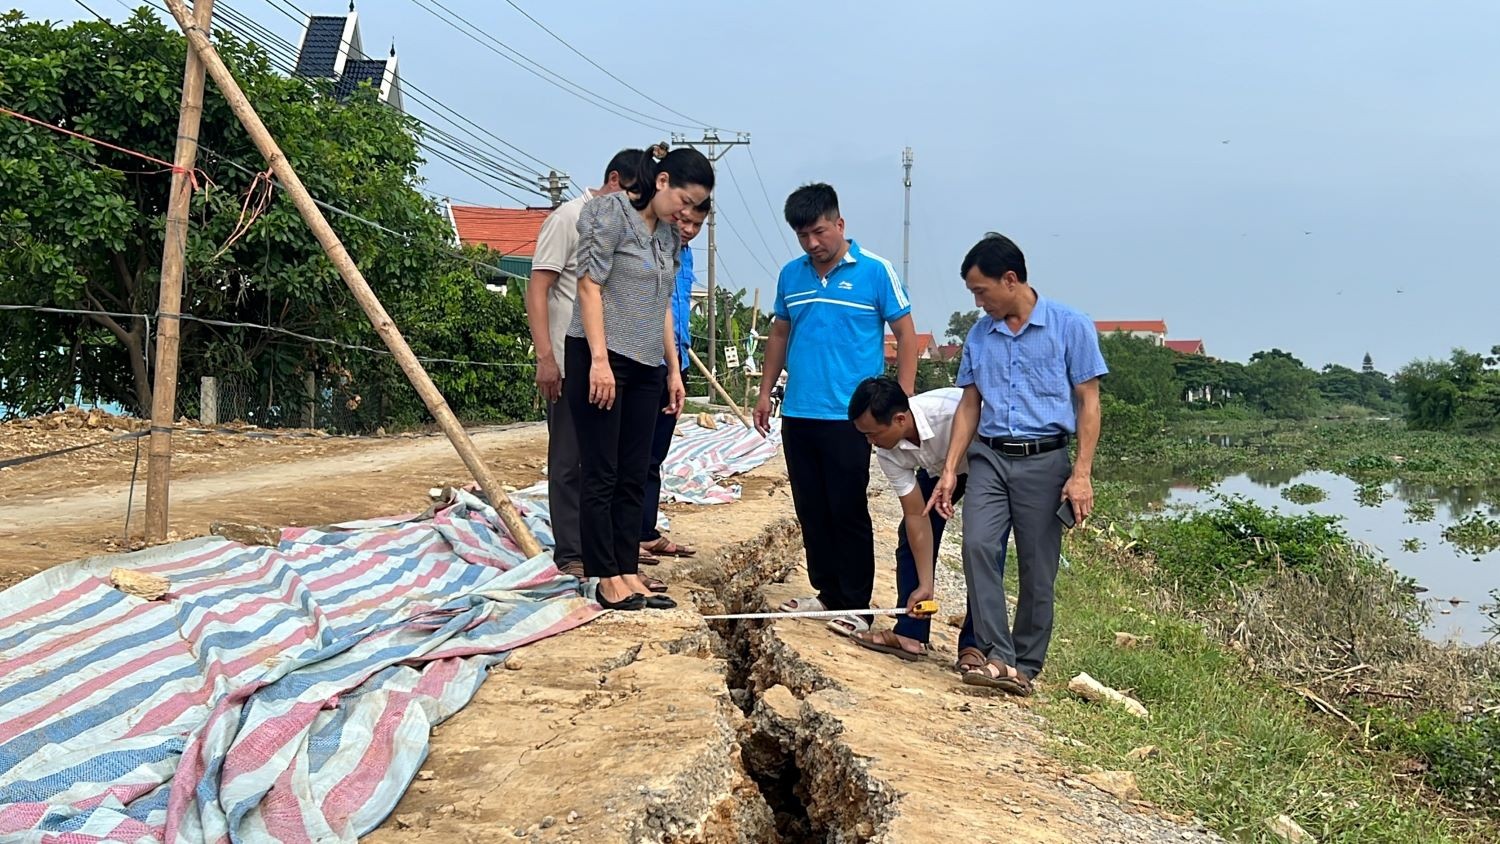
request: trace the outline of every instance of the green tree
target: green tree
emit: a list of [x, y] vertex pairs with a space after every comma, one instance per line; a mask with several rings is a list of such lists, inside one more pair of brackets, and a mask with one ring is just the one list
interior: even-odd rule
[[1368, 381], [1358, 372], [1337, 364], [1328, 364], [1323, 367], [1316, 380], [1316, 386], [1320, 395], [1329, 402], [1336, 404], [1370, 406], [1367, 395]]
[[961, 343], [965, 342], [969, 332], [981, 316], [981, 312], [976, 309], [968, 312], [955, 311], [951, 314], [947, 329], [947, 338], [954, 343]]
[[1447, 361], [1417, 360], [1401, 370], [1396, 379], [1405, 408], [1405, 418], [1412, 427], [1433, 430], [1460, 430], [1477, 432], [1500, 429], [1500, 369], [1500, 347], [1487, 356], [1456, 348]]
[[1102, 381], [1102, 391], [1127, 404], [1149, 408], [1161, 412], [1173, 412], [1181, 403], [1185, 387], [1177, 378], [1175, 369], [1176, 353], [1149, 340], [1128, 335], [1120, 331], [1100, 336], [1100, 347], [1111, 373]]
[[1245, 369], [1247, 401], [1269, 416], [1293, 419], [1310, 417], [1316, 413], [1320, 404], [1320, 398], [1316, 389], [1317, 375], [1303, 365], [1299, 359], [1278, 349], [1254, 353]]
[[[384, 105], [367, 89], [343, 104], [305, 82], [277, 75], [260, 49], [219, 33], [221, 54], [313, 195], [408, 236], [399, 237], [338, 216], [331, 222], [390, 313], [426, 353], [455, 359], [478, 351], [468, 344], [489, 330], [524, 334], [524, 321], [500, 319], [493, 309], [506, 307], [482, 288], [490, 273], [476, 270], [451, 253], [445, 220], [416, 189], [419, 155], [415, 122]], [[0, 119], [0, 301], [129, 313], [154, 312], [169, 175], [145, 161], [10, 119]], [[186, 314], [232, 322], [257, 323], [351, 344], [381, 344], [288, 199], [277, 190], [237, 238], [247, 197], [255, 204], [254, 177], [227, 164], [228, 159], [260, 169], [262, 159], [212, 84], [205, 89], [200, 157], [203, 187], [193, 196], [182, 309]], [[165, 160], [173, 158], [184, 42], [180, 35], [143, 9], [118, 26], [88, 20], [61, 27], [8, 13], [0, 21], [0, 102], [45, 121]], [[151, 405], [151, 376], [145, 320], [34, 314], [8, 322], [0, 402], [26, 413], [50, 410], [80, 388], [139, 413]], [[207, 374], [237, 378], [261, 391], [265, 407], [295, 407], [278, 397], [302, 396], [306, 372], [356, 395], [372, 391], [415, 401], [389, 360], [251, 328], [223, 328], [186, 320], [182, 326], [182, 382]], [[515, 370], [496, 369], [464, 376], [456, 406], [474, 398], [483, 406], [507, 390]], [[430, 309], [454, 301], [474, 306], [450, 319], [423, 322]], [[490, 352], [525, 355], [513, 345]]]

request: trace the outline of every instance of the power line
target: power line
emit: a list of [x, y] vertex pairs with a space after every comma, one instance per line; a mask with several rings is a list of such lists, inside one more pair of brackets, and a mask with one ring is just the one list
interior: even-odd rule
[[[508, 141], [444, 103], [408, 78], [402, 77], [401, 82], [403, 94], [411, 94], [414, 102], [421, 105], [433, 114], [476, 140], [480, 140], [476, 132], [528, 159], [544, 170], [559, 170], [556, 166], [546, 162]], [[287, 0], [264, 0], [267, 4], [296, 25], [305, 26], [311, 15]], [[495, 150], [497, 154], [523, 170], [532, 169], [508, 154]], [[431, 125], [413, 116], [421, 124], [429, 127]], [[290, 43], [273, 35], [290, 48]], [[472, 130], [464, 129], [459, 122], [468, 125]], [[340, 41], [342, 46], [352, 46], [346, 41]], [[533, 175], [542, 175], [538, 172]]]
[[[156, 318], [172, 318], [220, 327], [254, 329], [292, 337], [303, 341], [388, 356], [393, 356], [390, 350], [326, 338], [322, 338], [279, 327], [256, 323], [234, 321], [203, 317], [185, 313], [157, 313]], [[20, 304], [0, 304], [0, 311], [27, 311], [71, 315], [98, 315], [125, 318], [150, 320], [151, 315], [146, 313], [133, 313], [98, 310], [61, 308]], [[416, 360], [426, 363], [440, 363], [495, 368], [532, 368], [535, 364], [527, 363], [478, 361], [447, 358], [417, 356]]]
[[[352, 211], [310, 196], [314, 203], [324, 210], [350, 219], [408, 242], [414, 239], [412, 235], [393, 230]], [[503, 270], [497, 265], [492, 265], [477, 261], [464, 254], [461, 250], [445, 245], [444, 250], [465, 263], [503, 277], [525, 281], [527, 278]], [[256, 176], [261, 172], [200, 143], [199, 148], [201, 152], [247, 175]], [[105, 18], [80, 0], [75, 1], [102, 22], [124, 35], [117, 25]], [[173, 67], [159, 52], [155, 56], [157, 61], [167, 67]], [[281, 185], [273, 178], [269, 183], [280, 190]], [[499, 258], [508, 257], [510, 253], [500, 253]]]
[[758, 216], [750, 207], [749, 199], [741, 188], [730, 163], [726, 158], [724, 164], [724, 168], [728, 173], [735, 190], [739, 196], [753, 227], [755, 232], [768, 256], [771, 256], [772, 265], [775, 264], [775, 254], [759, 227], [757, 220]]
[[447, 25], [499, 56], [540, 79], [596, 107], [647, 128], [666, 132], [670, 127], [697, 128], [693, 125], [659, 118], [622, 105], [565, 78], [526, 56], [473, 24], [436, 0], [429, 0], [443, 12], [439, 12], [428, 5], [426, 0], [412, 0], [415, 4]]
[[616, 82], [645, 99], [679, 117], [702, 126], [711, 125], [702, 121], [696, 121], [691, 117], [654, 98], [627, 82], [592, 59], [527, 12], [512, 0], [506, 0], [507, 4], [572, 52]]
[[731, 232], [744, 248], [751, 258], [762, 271], [768, 276], [776, 275], [764, 264], [759, 256], [752, 249], [727, 217], [723, 215], [722, 209], [715, 209]]
[[[484, 150], [418, 118], [408, 115], [423, 129], [417, 143], [427, 152], [449, 163], [512, 201], [524, 206], [530, 203], [507, 190], [501, 184], [523, 191], [543, 195], [535, 183], [537, 175], [520, 173], [512, 166], [526, 167], [512, 157], [494, 148]], [[290, 43], [234, 10], [225, 7], [232, 24], [221, 23], [220, 27], [260, 46], [271, 60], [272, 65], [292, 78], [300, 79], [315, 88], [322, 82], [296, 74], [295, 49]], [[461, 166], [453, 161], [454, 156], [470, 159], [481, 166]], [[444, 117], [445, 121], [475, 137], [452, 119]], [[412, 101], [422, 105], [421, 96], [413, 95]], [[415, 86], [410, 86], [415, 93], [421, 93]]]
[[784, 245], [789, 253], [793, 251], [791, 244], [787, 237], [785, 229], [782, 224], [782, 220], [777, 214], [774, 206], [769, 197], [765, 182], [762, 177], [752, 150], [747, 144], [746, 150], [751, 162], [764, 199], [773, 219], [777, 222], [774, 227], [780, 234]]

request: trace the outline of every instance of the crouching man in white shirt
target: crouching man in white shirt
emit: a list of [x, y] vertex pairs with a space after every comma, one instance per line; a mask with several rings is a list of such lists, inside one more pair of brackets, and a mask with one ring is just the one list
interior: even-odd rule
[[[942, 473], [951, 438], [952, 421], [964, 391], [958, 388], [943, 388], [909, 397], [894, 378], [882, 376], [861, 381], [852, 396], [848, 411], [850, 420], [875, 448], [876, 460], [901, 502], [904, 517], [896, 554], [898, 604], [912, 610], [919, 601], [933, 599], [936, 556], [946, 521], [935, 509], [927, 513], [927, 502]], [[899, 617], [892, 630], [863, 632], [853, 638], [865, 648], [915, 661], [926, 655], [930, 632], [930, 618], [909, 614]], [[975, 647], [974, 633], [966, 615], [959, 639], [959, 670], [963, 670], [965, 659], [977, 665], [983, 663], [983, 656]], [[952, 500], [961, 498], [968, 468], [961, 467]]]

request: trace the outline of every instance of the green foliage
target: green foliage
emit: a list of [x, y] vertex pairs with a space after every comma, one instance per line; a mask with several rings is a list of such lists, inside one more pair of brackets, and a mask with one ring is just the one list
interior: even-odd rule
[[1396, 408], [1394, 401], [1394, 386], [1384, 374], [1376, 371], [1358, 372], [1338, 364], [1329, 364], [1317, 375], [1316, 388], [1323, 399], [1331, 404], [1357, 407], [1383, 413], [1393, 412]]
[[1245, 369], [1246, 387], [1245, 393], [1248, 401], [1267, 415], [1275, 418], [1294, 419], [1310, 417], [1317, 412], [1320, 402], [1315, 386], [1317, 376], [1294, 357], [1278, 349], [1254, 353]]
[[968, 312], [955, 311], [951, 314], [947, 328], [946, 336], [953, 343], [965, 343], [969, 332], [981, 316], [981, 312], [976, 309]]
[[[1493, 827], [1476, 830], [1469, 822], [1452, 817], [1396, 774], [1399, 759], [1388, 753], [1373, 754], [1308, 717], [1305, 702], [1256, 672], [1171, 607], [1159, 607], [1160, 586], [1124, 565], [1103, 536], [1093, 542], [1070, 539], [1067, 555], [1072, 565], [1061, 572], [1056, 586], [1060, 608], [1046, 675], [1065, 679], [1083, 670], [1114, 688], [1127, 689], [1151, 710], [1151, 719], [1140, 719], [1060, 693], [1038, 695], [1036, 707], [1066, 740], [1055, 751], [1076, 764], [1135, 772], [1147, 799], [1178, 812], [1191, 812], [1229, 840], [1276, 842], [1264, 825], [1266, 818], [1288, 813], [1320, 842], [1490, 841]], [[1128, 631], [1147, 637], [1138, 648], [1115, 647], [1114, 631]], [[1157, 758], [1139, 759], [1126, 756], [1130, 749], [1148, 745], [1159, 747]]]
[[1378, 507], [1390, 498], [1390, 493], [1387, 489], [1385, 484], [1378, 481], [1372, 481], [1360, 485], [1356, 491], [1356, 499], [1361, 507]]
[[1111, 372], [1102, 381], [1102, 392], [1113, 396], [1126, 404], [1149, 409], [1163, 414], [1175, 412], [1183, 399], [1185, 387], [1177, 381], [1174, 365], [1176, 353], [1148, 340], [1117, 332], [1100, 336], [1100, 348]]
[[1409, 502], [1406, 511], [1407, 521], [1413, 523], [1430, 522], [1435, 518], [1436, 514], [1435, 506], [1431, 501], [1423, 500]]
[[1327, 496], [1326, 491], [1315, 485], [1303, 483], [1297, 483], [1284, 488], [1281, 492], [1281, 496], [1292, 503], [1308, 505], [1326, 500]]
[[1486, 516], [1476, 511], [1443, 529], [1442, 537], [1465, 554], [1481, 555], [1500, 548], [1500, 521]]
[[1377, 741], [1384, 747], [1420, 758], [1426, 764], [1425, 779], [1439, 792], [1463, 808], [1495, 812], [1500, 805], [1500, 713], [1486, 712], [1456, 718], [1440, 712], [1425, 712], [1415, 716], [1390, 710], [1374, 709], [1372, 715], [1381, 730]]
[[1101, 394], [1101, 439], [1107, 452], [1117, 457], [1122, 455], [1129, 449], [1130, 445], [1158, 436], [1167, 422], [1162, 410], [1128, 403], [1106, 391]]
[[1315, 572], [1322, 568], [1328, 554], [1347, 547], [1348, 540], [1336, 517], [1317, 515], [1287, 515], [1263, 508], [1240, 497], [1219, 498], [1216, 506], [1179, 517], [1161, 517], [1140, 521], [1133, 529], [1142, 549], [1153, 554], [1157, 566], [1172, 580], [1197, 593], [1211, 593], [1231, 585], [1251, 585], [1281, 568]]
[[[492, 332], [526, 333], [514, 319], [493, 320], [485, 270], [478, 273], [451, 253], [445, 220], [416, 189], [419, 160], [415, 122], [382, 104], [366, 89], [343, 104], [298, 80], [275, 74], [261, 49], [218, 33], [220, 52], [313, 196], [410, 236], [404, 239], [337, 216], [331, 222], [382, 302], [420, 351], [436, 357], [523, 361], [525, 346], [490, 341]], [[146, 162], [9, 118], [0, 121], [0, 301], [137, 313], [154, 312], [170, 176]], [[197, 317], [270, 326], [356, 345], [382, 345], [286, 195], [278, 190], [242, 237], [230, 243], [254, 177], [224, 163], [227, 158], [259, 169], [262, 159], [216, 89], [209, 84], [204, 99], [199, 165], [210, 182], [192, 198], [182, 310]], [[185, 43], [178, 32], [143, 9], [118, 26], [87, 20], [64, 26], [25, 21], [15, 12], [0, 19], [0, 101], [40, 119], [166, 160], [173, 158]], [[28, 414], [55, 409], [80, 389], [138, 413], [150, 405], [152, 373], [146, 363], [147, 332], [143, 320], [30, 314], [5, 317], [7, 340], [0, 354], [0, 404]], [[389, 360], [252, 328], [222, 328], [185, 320], [182, 326], [181, 385], [207, 374], [254, 386], [267, 401], [270, 424], [286, 424], [299, 403], [272, 400], [305, 395], [304, 374], [349, 397], [380, 395], [398, 420], [416, 422], [426, 418], [411, 389]], [[518, 408], [515, 398], [499, 399], [521, 370], [495, 367], [484, 371], [433, 373], [486, 409]], [[435, 326], [416, 324], [436, 310], [443, 311]]]
[[1456, 348], [1447, 361], [1425, 360], [1416, 361], [1403, 368], [1397, 376], [1408, 424], [1415, 428], [1430, 430], [1452, 430], [1468, 432], [1487, 432], [1500, 430], [1500, 346], [1496, 346], [1488, 357]]

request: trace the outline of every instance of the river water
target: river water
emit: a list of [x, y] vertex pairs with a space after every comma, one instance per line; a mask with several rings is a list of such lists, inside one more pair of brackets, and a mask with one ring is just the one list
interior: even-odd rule
[[[1347, 535], [1377, 547], [1394, 569], [1413, 578], [1426, 591], [1421, 596], [1430, 602], [1432, 617], [1426, 633], [1433, 639], [1478, 644], [1490, 639], [1489, 620], [1481, 607], [1491, 602], [1490, 591], [1500, 588], [1500, 549], [1478, 554], [1461, 550], [1443, 538], [1443, 529], [1474, 512], [1500, 516], [1500, 487], [1435, 487], [1399, 482], [1384, 485], [1384, 501], [1375, 501], [1367, 494], [1362, 503], [1357, 482], [1330, 472], [1297, 473], [1272, 469], [1228, 477], [1203, 489], [1183, 478], [1167, 479], [1164, 490], [1160, 482], [1143, 490], [1152, 502], [1165, 507], [1193, 508], [1214, 505], [1216, 495], [1239, 496], [1261, 506], [1292, 514], [1313, 513], [1340, 517]], [[1297, 504], [1282, 498], [1282, 490], [1293, 484], [1309, 484], [1325, 491], [1325, 500], [1310, 504]], [[1432, 519], [1423, 522], [1408, 511], [1419, 501], [1432, 504]]]

